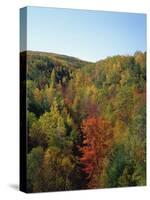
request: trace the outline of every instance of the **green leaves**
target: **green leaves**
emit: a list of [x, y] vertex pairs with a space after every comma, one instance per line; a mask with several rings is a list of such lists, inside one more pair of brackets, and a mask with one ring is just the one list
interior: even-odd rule
[[34, 191], [33, 192], [39, 191], [40, 193], [41, 189], [41, 184], [40, 186], [41, 178], [41, 169], [43, 158], [44, 152], [42, 147], [38, 146], [38, 147], [32, 149], [32, 150], [27, 156], [27, 177], [28, 185], [27, 183], [28, 189], [28, 191], [30, 192]]

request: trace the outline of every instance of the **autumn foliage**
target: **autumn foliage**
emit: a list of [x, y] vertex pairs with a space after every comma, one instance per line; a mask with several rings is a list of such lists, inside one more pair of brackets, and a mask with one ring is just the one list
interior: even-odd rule
[[[146, 184], [146, 53], [137, 52], [132, 56], [115, 56], [104, 59], [94, 63], [87, 62], [82, 60], [66, 56], [56, 54], [32, 52], [27, 51], [27, 78], [26, 82], [27, 96], [28, 139], [27, 166], [27, 188], [28, 192], [33, 192], [86, 189], [131, 186], [138, 186]], [[24, 62], [24, 53], [21, 53], [21, 62]]]
[[82, 130], [84, 137], [83, 141], [83, 145], [80, 149], [83, 155], [80, 159], [81, 162], [84, 166], [83, 171], [87, 174], [87, 178], [90, 179], [88, 186], [94, 188], [92, 187], [97, 187], [97, 179], [99, 176], [103, 167], [103, 162], [110, 147], [112, 143], [113, 137], [113, 133], [112, 128], [110, 123], [109, 123], [105, 120], [99, 117], [90, 117], [84, 120], [83, 121], [82, 126]]

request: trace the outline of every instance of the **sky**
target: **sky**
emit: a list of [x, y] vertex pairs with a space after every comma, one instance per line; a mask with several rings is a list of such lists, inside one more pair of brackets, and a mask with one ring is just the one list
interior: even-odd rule
[[[21, 51], [26, 50], [42, 51], [46, 52], [50, 52], [72, 56], [85, 60], [94, 62], [107, 57], [120, 54], [121, 55], [131, 55], [135, 53], [135, 51], [146, 51], [146, 14], [126, 13], [117, 12], [95, 11], [82, 10], [70, 9], [50, 8], [36, 7], [27, 7], [27, 47], [23, 47], [22, 42], [20, 42], [21, 46]], [[23, 34], [23, 27], [25, 22], [21, 22], [21, 34]], [[21, 14], [24, 15], [25, 12]]]

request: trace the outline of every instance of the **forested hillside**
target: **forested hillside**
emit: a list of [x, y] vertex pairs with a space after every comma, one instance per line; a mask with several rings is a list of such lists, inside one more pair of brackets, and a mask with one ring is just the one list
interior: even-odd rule
[[[121, 55], [110, 57], [95, 63], [86, 62], [79, 59], [67, 56], [48, 53], [36, 52], [29, 51], [27, 54], [27, 79], [26, 83], [27, 89], [27, 98], [28, 140], [27, 171], [28, 192], [54, 191], [99, 188], [117, 187], [146, 185], [146, 53], [137, 52], [132, 56], [121, 56]], [[22, 62], [25, 52], [21, 52]]]

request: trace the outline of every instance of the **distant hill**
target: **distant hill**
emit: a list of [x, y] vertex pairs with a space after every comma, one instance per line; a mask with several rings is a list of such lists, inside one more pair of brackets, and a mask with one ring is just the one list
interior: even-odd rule
[[50, 77], [53, 70], [54, 69], [55, 69], [56, 75], [56, 83], [59, 83], [66, 82], [71, 79], [75, 70], [82, 68], [85, 66], [89, 66], [93, 63], [91, 62], [84, 61], [74, 57], [52, 53], [33, 51], [25, 51], [20, 53], [21, 59], [21, 67], [23, 67], [23, 62], [24, 64], [27, 57], [27, 66], [24, 66], [25, 68], [27, 67], [27, 80], [34, 81], [35, 86], [39, 88], [40, 89], [44, 87], [45, 87], [45, 85], [50, 83]]
[[[46, 60], [46, 59], [50, 59], [48, 60], [55, 63], [60, 63], [66, 66], [79, 68], [85, 65], [92, 64], [92, 62], [85, 61], [75, 57], [64, 55], [53, 53], [46, 52], [34, 51], [26, 51], [28, 57], [28, 59], [37, 58], [41, 57], [42, 58]], [[26, 52], [24, 51], [25, 52], [21, 52], [21, 54], [23, 54]]]

